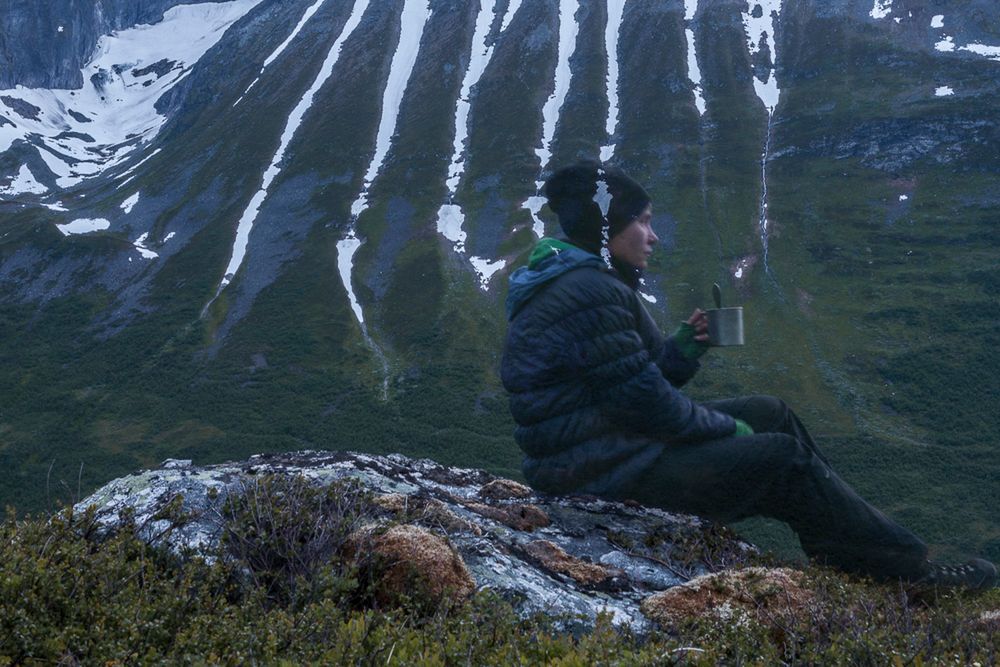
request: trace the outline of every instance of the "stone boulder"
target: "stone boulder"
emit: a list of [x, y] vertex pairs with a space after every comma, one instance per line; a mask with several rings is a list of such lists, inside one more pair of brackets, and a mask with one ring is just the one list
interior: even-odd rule
[[[391, 566], [383, 575], [385, 596], [409, 576], [402, 564], [407, 562], [429, 575], [431, 594], [460, 598], [475, 590], [488, 589], [507, 599], [524, 617], [541, 612], [556, 619], [557, 626], [569, 630], [590, 628], [599, 613], [610, 614], [613, 622], [640, 634], [653, 629], [653, 623], [639, 608], [644, 599], [705, 574], [746, 563], [755, 550], [724, 529], [690, 516], [587, 496], [545, 496], [516, 481], [501, 479], [480, 470], [445, 467], [432, 461], [344, 452], [309, 451], [255, 456], [246, 461], [199, 467], [186, 460], [167, 460], [159, 469], [142, 471], [109, 483], [76, 506], [80, 510], [93, 505], [100, 525], [111, 530], [130, 515], [141, 537], [180, 552], [214, 558], [226, 521], [225, 504], [229, 495], [246, 493], [254, 480], [269, 476], [299, 476], [319, 487], [355, 479], [370, 495], [376, 525], [371, 542]], [[173, 526], [169, 516], [184, 515], [184, 522]]]

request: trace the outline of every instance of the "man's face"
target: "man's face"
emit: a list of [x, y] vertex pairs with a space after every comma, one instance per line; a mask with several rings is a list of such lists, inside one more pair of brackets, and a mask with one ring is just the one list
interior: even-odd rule
[[653, 212], [649, 204], [640, 215], [636, 218], [622, 231], [611, 238], [608, 244], [608, 248], [614, 259], [645, 270], [654, 245], [659, 241], [651, 226]]

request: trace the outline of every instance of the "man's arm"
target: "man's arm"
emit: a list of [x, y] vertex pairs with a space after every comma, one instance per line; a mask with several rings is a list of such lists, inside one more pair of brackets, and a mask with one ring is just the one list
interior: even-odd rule
[[[599, 343], [592, 346], [587, 371], [587, 383], [596, 394], [602, 410], [619, 428], [664, 440], [704, 440], [733, 435], [737, 425], [731, 416], [704, 407], [691, 400], [674, 386], [693, 375], [699, 364], [684, 357], [675, 337], [650, 346], [651, 341], [640, 333], [640, 329], [650, 326], [652, 322], [632, 320], [630, 324], [623, 326], [612, 336], [603, 336]], [[697, 310], [685, 324], [692, 328], [692, 341], [702, 346], [707, 336], [707, 324], [702, 325], [703, 313]], [[649, 317], [640, 306], [635, 315]]]

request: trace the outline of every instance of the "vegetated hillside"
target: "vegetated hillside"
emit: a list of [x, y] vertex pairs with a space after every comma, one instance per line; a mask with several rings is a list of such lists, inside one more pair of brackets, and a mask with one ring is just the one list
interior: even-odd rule
[[[27, 510], [172, 455], [207, 462], [305, 447], [397, 451], [516, 476], [519, 459], [496, 370], [503, 341], [505, 276], [524, 259], [539, 231], [557, 232], [555, 220], [533, 197], [543, 175], [571, 159], [606, 157], [650, 187], [661, 246], [643, 288], [654, 316], [668, 329], [707, 299], [712, 281], [746, 308], [749, 345], [711, 354], [691, 392], [701, 398], [758, 391], [782, 395], [806, 418], [847, 480], [942, 549], [1000, 555], [1000, 533], [989, 504], [997, 492], [998, 300], [997, 172], [1000, 11], [991, 2], [968, 0], [940, 10], [926, 2], [689, 0], [684, 2], [365, 0], [240, 1], [157, 9], [146, 28], [84, 17], [65, 24], [18, 7], [24, 21], [5, 29], [11, 43], [31, 43], [22, 31], [44, 22], [35, 62], [0, 94], [0, 356], [0, 463], [9, 471], [0, 499]], [[81, 65], [82, 88], [71, 91], [13, 87], [67, 84]], [[78, 41], [59, 51], [47, 43], [64, 36]]]

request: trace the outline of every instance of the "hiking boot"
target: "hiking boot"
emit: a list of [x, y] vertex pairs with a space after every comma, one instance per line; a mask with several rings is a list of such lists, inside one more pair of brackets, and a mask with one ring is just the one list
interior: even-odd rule
[[945, 565], [931, 561], [927, 561], [927, 572], [915, 583], [924, 586], [948, 588], [961, 588], [969, 590], [984, 590], [995, 587], [998, 582], [998, 572], [996, 566], [992, 563], [983, 559], [975, 558], [962, 565]]

